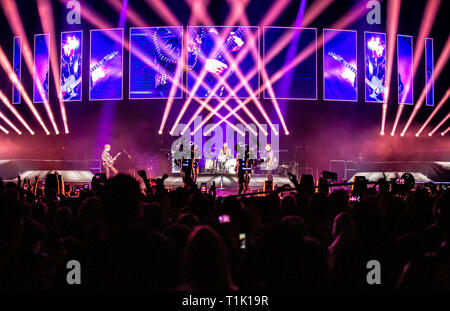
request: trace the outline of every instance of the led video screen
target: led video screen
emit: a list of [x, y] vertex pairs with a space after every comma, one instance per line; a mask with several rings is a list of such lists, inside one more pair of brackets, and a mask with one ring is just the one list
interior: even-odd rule
[[90, 55], [90, 100], [119, 100], [123, 98], [123, 29], [103, 29], [101, 30], [91, 30]]
[[61, 67], [61, 82], [61, 98], [65, 101], [77, 101], [81, 100], [82, 96], [82, 31], [75, 31], [73, 32], [65, 32], [61, 33], [61, 57], [60, 61]]
[[[312, 51], [303, 61], [291, 69], [284, 73], [282, 78], [272, 84], [275, 98], [280, 99], [294, 99], [317, 100], [317, 29], [313, 28], [275, 27], [264, 27], [263, 53], [263, 61], [269, 78], [289, 64], [303, 51]], [[280, 51], [278, 49], [280, 42], [284, 38], [289, 38], [289, 44]], [[273, 98], [266, 88], [264, 91], [264, 98]]]
[[425, 45], [425, 61], [426, 85], [427, 89], [426, 104], [428, 106], [434, 106], [434, 80], [433, 78], [434, 62], [433, 39], [429, 38], [426, 38]]
[[347, 101], [357, 101], [357, 35], [356, 31], [348, 30], [341, 30], [323, 29], [324, 51], [323, 60], [324, 74], [324, 100]]
[[413, 104], [413, 72], [412, 74], [413, 66], [413, 41], [412, 36], [398, 35], [397, 38], [397, 54], [398, 76], [398, 104]]
[[[21, 69], [22, 47], [22, 37], [20, 36], [15, 36], [13, 42], [13, 69], [18, 81], [21, 82]], [[13, 82], [12, 97], [12, 103], [15, 104], [20, 104], [21, 100], [21, 95], [19, 90], [17, 86]]]
[[182, 27], [148, 27], [144, 28], [130, 28], [129, 92], [129, 99], [168, 98], [174, 81], [177, 81], [178, 87], [174, 90], [173, 97], [180, 99], [182, 95], [180, 86], [182, 85], [182, 69], [179, 65], [182, 58], [183, 44], [182, 45], [183, 32]]
[[385, 80], [386, 66], [386, 36], [384, 33], [368, 32], [364, 32], [365, 52], [365, 102], [376, 102], [381, 103], [385, 102], [384, 98], [386, 82]]
[[[186, 59], [187, 81], [187, 87], [190, 92], [194, 92], [196, 97], [223, 97], [227, 96], [243, 98], [249, 97], [249, 92], [255, 92], [259, 87], [259, 27], [254, 26], [238, 27], [219, 26], [215, 27], [202, 27], [189, 26], [187, 29]], [[206, 73], [202, 81], [200, 79], [202, 71]], [[257, 93], [256, 97], [260, 98]], [[247, 84], [243, 80], [247, 81]]]
[[49, 80], [49, 48], [50, 34], [39, 34], [34, 36], [34, 85], [33, 98], [35, 103], [39, 103], [48, 102]]

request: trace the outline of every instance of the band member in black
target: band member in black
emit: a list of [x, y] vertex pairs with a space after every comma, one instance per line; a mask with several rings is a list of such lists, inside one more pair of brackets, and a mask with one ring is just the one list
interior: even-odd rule
[[191, 148], [191, 156], [193, 160], [192, 161], [192, 180], [194, 184], [197, 182], [197, 178], [199, 173], [199, 163], [200, 155], [199, 146], [195, 145], [192, 145]]
[[237, 174], [238, 180], [238, 194], [246, 193], [249, 189], [250, 177], [251, 172], [253, 163], [253, 157], [251, 157], [251, 153], [250, 149], [248, 145], [244, 146], [240, 145], [237, 145], [237, 160], [235, 170]]
[[198, 154], [195, 153], [199, 151], [197, 146], [197, 151], [194, 144], [191, 145], [189, 155], [185, 155], [183, 151], [183, 144], [181, 144], [179, 149], [182, 155], [180, 159], [175, 160], [175, 164], [180, 167], [180, 171], [183, 181], [184, 187], [190, 187], [194, 183], [196, 183], [197, 178], [199, 169], [198, 164]]
[[106, 144], [102, 153], [101, 157], [103, 166], [105, 169], [106, 176], [108, 179], [118, 174], [118, 170], [114, 167], [114, 163], [117, 158], [120, 154], [119, 152], [115, 157], [112, 157], [110, 153], [108, 152], [111, 150], [111, 146], [108, 144]]

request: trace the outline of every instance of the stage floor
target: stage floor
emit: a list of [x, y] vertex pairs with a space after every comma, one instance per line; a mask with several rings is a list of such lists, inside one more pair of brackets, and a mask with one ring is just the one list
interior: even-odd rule
[[[200, 174], [197, 179], [197, 184], [200, 188], [201, 183], [206, 183], [208, 190], [212, 185], [215, 181], [218, 196], [223, 196], [237, 194], [238, 184], [236, 175], [207, 174]], [[250, 190], [254, 191], [259, 190], [263, 191], [264, 182], [268, 178], [264, 175], [260, 175], [252, 174], [250, 182]], [[165, 187], [169, 189], [172, 188], [182, 187], [183, 183], [182, 179], [180, 175], [173, 175], [168, 177], [165, 181]], [[287, 176], [273, 175], [273, 181], [274, 187], [283, 185], [288, 184], [292, 186]]]

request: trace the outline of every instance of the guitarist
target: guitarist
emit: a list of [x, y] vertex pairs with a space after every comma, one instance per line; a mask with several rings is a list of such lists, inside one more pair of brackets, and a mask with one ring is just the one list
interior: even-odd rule
[[222, 172], [226, 171], [225, 170], [225, 165], [228, 160], [231, 159], [231, 149], [229, 149], [227, 143], [225, 142], [219, 153], [218, 160], [219, 170]]
[[[73, 76], [75, 81], [79, 79], [81, 74], [81, 65], [80, 42], [74, 37], [68, 36], [66, 41], [63, 45], [62, 49], [63, 51], [61, 63], [61, 87], [65, 84], [67, 79], [71, 76]], [[63, 99], [68, 100], [75, 96], [82, 93], [80, 92], [81, 86], [81, 82], [71, 90], [67, 92], [63, 93]]]
[[111, 148], [110, 144], [106, 144], [101, 156], [103, 167], [104, 165], [106, 176], [108, 179], [118, 174], [118, 170], [114, 167], [114, 163], [119, 155], [121, 154], [120, 152], [114, 157], [111, 156], [109, 152]]

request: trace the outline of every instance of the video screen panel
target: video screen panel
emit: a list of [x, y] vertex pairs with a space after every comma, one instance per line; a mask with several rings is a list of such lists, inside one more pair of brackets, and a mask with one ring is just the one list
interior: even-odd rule
[[434, 78], [433, 80], [434, 61], [433, 38], [426, 38], [425, 45], [425, 57], [426, 61], [425, 63], [426, 83], [427, 90], [426, 101], [426, 105], [429, 106], [434, 106]]
[[[13, 42], [13, 69], [18, 81], [21, 82], [21, 69], [22, 47], [22, 37], [20, 36], [15, 36]], [[13, 82], [12, 95], [12, 103], [15, 104], [20, 104], [21, 100], [21, 95], [18, 87]]]
[[341, 30], [323, 29], [324, 49], [323, 61], [324, 71], [324, 100], [347, 101], [357, 101], [357, 32], [350, 30]]
[[49, 78], [49, 50], [50, 34], [39, 34], [34, 36], [34, 68], [35, 72], [34, 77], [34, 85], [33, 98], [35, 103], [39, 103], [48, 102]]
[[90, 100], [119, 100], [123, 99], [123, 28], [118, 29], [111, 29], [91, 30], [90, 55]]
[[385, 102], [384, 97], [386, 83], [385, 79], [386, 67], [386, 33], [366, 32], [364, 33], [365, 51], [365, 102], [372, 102], [381, 103]]
[[183, 47], [182, 41], [183, 35], [183, 27], [147, 27], [145, 28], [130, 28], [129, 92], [129, 99], [168, 98], [174, 81], [178, 81], [178, 86], [173, 95], [176, 99], [182, 97], [181, 87], [182, 83], [182, 67], [177, 65], [181, 62]]
[[[259, 87], [259, 27], [255, 26], [236, 27], [228, 26], [202, 27], [204, 26], [187, 26], [186, 66], [187, 72], [187, 87], [190, 92], [194, 92], [197, 81], [199, 86], [195, 91], [195, 96], [203, 98], [208, 96], [215, 97], [224, 97], [228, 96], [242, 98], [247, 98], [250, 96], [241, 79], [245, 76], [251, 92], [255, 92]], [[230, 60], [234, 60], [238, 64], [236, 70], [233, 70]], [[207, 73], [202, 81], [198, 81], [203, 69]], [[224, 79], [226, 83], [232, 90], [231, 92], [225, 87], [220, 78]], [[259, 93], [255, 95], [259, 99]]]
[[413, 104], [413, 72], [412, 74], [413, 66], [413, 40], [412, 36], [398, 35], [397, 38], [397, 48], [398, 82], [398, 104]]
[[73, 32], [61, 32], [61, 57], [60, 62], [61, 82], [61, 98], [65, 101], [80, 101], [82, 98], [82, 47], [83, 31], [75, 31]]
[[[263, 54], [263, 61], [269, 78], [284, 67], [290, 64], [294, 59], [300, 53], [313, 47], [313, 52], [299, 64], [284, 74], [282, 78], [272, 84], [276, 99], [292, 99], [317, 100], [317, 29], [313, 28], [287, 27], [264, 27]], [[279, 41], [284, 37], [290, 38], [289, 44], [275, 55], [272, 51], [277, 48]], [[264, 91], [264, 98], [272, 98], [266, 88]]]

